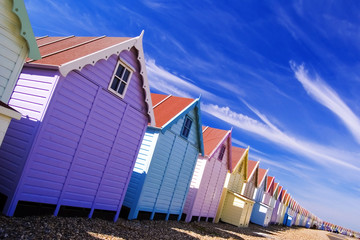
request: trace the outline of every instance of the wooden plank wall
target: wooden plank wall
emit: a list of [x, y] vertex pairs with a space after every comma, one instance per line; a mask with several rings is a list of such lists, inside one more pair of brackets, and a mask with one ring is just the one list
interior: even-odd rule
[[[200, 221], [201, 217], [211, 218], [215, 218], [227, 172], [228, 154], [228, 141], [224, 142], [226, 148], [223, 160], [220, 162], [218, 158], [221, 148], [218, 148], [210, 159], [204, 159], [198, 158], [188, 196], [187, 197], [186, 204], [187, 208], [184, 208], [184, 213], [187, 213], [186, 221], [190, 221], [193, 216], [198, 216]], [[196, 185], [200, 185], [195, 189]], [[207, 164], [204, 166], [202, 165]]]
[[[9, 209], [12, 200], [21, 175], [30, 151], [32, 145], [49, 103], [49, 101], [58, 81], [59, 76], [55, 70], [44, 70], [25, 68], [19, 78], [9, 103], [11, 106], [22, 114], [22, 119], [18, 120], [13, 120], [10, 124], [2, 145], [0, 149], [0, 174], [2, 177], [2, 181], [0, 181], [0, 186], [6, 185], [0, 189], [1, 193], [5, 194], [9, 198], [3, 211], [6, 215], [11, 215], [9, 211], [14, 211], [14, 209]], [[42, 75], [40, 78], [38, 74]]]
[[179, 136], [184, 122], [185, 116], [180, 119], [175, 123], [164, 133], [159, 134], [152, 158], [147, 174], [139, 184], [143, 186], [136, 200], [131, 206], [131, 211], [129, 215], [129, 219], [137, 218], [138, 212], [143, 211], [152, 212], [152, 219], [155, 213], [165, 213], [169, 218], [169, 214], [176, 214], [181, 215], [192, 176], [199, 151], [198, 146], [198, 127], [196, 123], [197, 119], [194, 109], [187, 114], [194, 120], [188, 139], [185, 139]]
[[[126, 96], [129, 103], [110, 93], [107, 89], [117, 61], [117, 56], [113, 55], [107, 61], [101, 60], [93, 66], [88, 65], [81, 72], [75, 71], [70, 72], [66, 77], [61, 77], [48, 109], [44, 115], [38, 137], [34, 141], [17, 193], [11, 212], [15, 210], [17, 201], [22, 200], [42, 203], [57, 204], [55, 216], [62, 205], [87, 208], [91, 209], [90, 218], [94, 209], [109, 210], [119, 212], [135, 161], [149, 118], [144, 114], [146, 111], [144, 99], [145, 95], [130, 95], [140, 87], [134, 85], [143, 83], [138, 74], [133, 74]], [[126, 56], [135, 69], [139, 69], [138, 62], [135, 55], [130, 51], [121, 54]], [[39, 114], [34, 107], [30, 106], [25, 102], [18, 106], [27, 109], [37, 118]], [[34, 75], [38, 82], [43, 77], [40, 72]], [[140, 101], [136, 98], [143, 97]]]

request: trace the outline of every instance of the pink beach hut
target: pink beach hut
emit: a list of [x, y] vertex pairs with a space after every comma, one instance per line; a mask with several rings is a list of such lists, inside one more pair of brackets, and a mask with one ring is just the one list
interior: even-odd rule
[[231, 164], [231, 131], [229, 131], [207, 127], [203, 127], [204, 156], [199, 155], [194, 172], [184, 208], [183, 215], [186, 222], [205, 220], [210, 222], [214, 221], [219, 203], [225, 180], [227, 172], [232, 169]]
[[56, 215], [64, 210], [75, 207], [84, 209], [89, 218], [99, 210], [107, 210], [114, 214], [115, 222], [118, 217], [139, 149], [148, 123], [155, 125], [142, 45], [142, 34], [138, 37], [133, 38], [117, 37], [41, 37], [36, 39], [42, 58], [38, 60], [28, 59], [21, 73], [9, 102], [9, 105], [21, 113], [23, 118], [11, 123], [0, 150], [0, 174], [2, 178], [0, 188], [5, 204], [2, 212], [8, 216], [12, 216], [20, 203], [28, 204], [40, 203]]

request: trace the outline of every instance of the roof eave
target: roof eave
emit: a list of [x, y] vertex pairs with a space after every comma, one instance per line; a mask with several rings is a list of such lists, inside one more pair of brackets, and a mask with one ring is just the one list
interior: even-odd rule
[[25, 5], [23, 0], [13, 0], [13, 5], [12, 12], [19, 18], [21, 25], [21, 29], [20, 34], [25, 40], [27, 44], [29, 51], [28, 56], [33, 59], [37, 60], [41, 59], [41, 57], [36, 41], [26, 9]]
[[14, 119], [20, 120], [22, 115], [20, 115], [22, 114], [9, 106], [11, 108], [7, 108], [0, 105], [0, 115], [3, 115], [8, 117]]

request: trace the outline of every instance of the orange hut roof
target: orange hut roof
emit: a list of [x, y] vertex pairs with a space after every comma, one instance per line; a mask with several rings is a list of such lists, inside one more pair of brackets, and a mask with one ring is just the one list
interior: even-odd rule
[[204, 146], [204, 152], [205, 156], [209, 156], [213, 154], [213, 153], [225, 139], [225, 138], [230, 132], [230, 131], [214, 128], [202, 126]]
[[196, 100], [189, 98], [178, 97], [176, 96], [159, 94], [151, 93], [151, 97], [153, 105], [154, 115], [155, 115], [156, 127], [160, 128], [162, 127], [185, 109], [192, 103]]
[[232, 154], [231, 167], [230, 171], [232, 172], [238, 164], [243, 157], [246, 151], [247, 150], [239, 147], [232, 146]]
[[277, 189], [279, 185], [279, 183], [274, 182], [274, 187], [272, 192], [271, 195], [274, 196], [274, 194], [275, 194]]
[[249, 181], [251, 177], [255, 174], [256, 170], [257, 169], [259, 165], [259, 161], [248, 160], [248, 166], [247, 177], [247, 181]]
[[[214, 152], [221, 146], [219, 145], [223, 144], [227, 139], [229, 148], [231, 148], [231, 130], [225, 130], [214, 128], [209, 127], [207, 126], [203, 126], [202, 128], [204, 147], [204, 152], [205, 156], [210, 157], [214, 154]], [[232, 151], [228, 150], [228, 169], [231, 169], [231, 152]]]
[[268, 171], [267, 169], [258, 168], [258, 176], [257, 187], [259, 187], [266, 178], [266, 175]]
[[271, 187], [274, 183], [274, 180], [275, 178], [271, 176], [267, 176], [267, 186], [266, 191], [269, 192]]
[[91, 54], [105, 49], [114, 45], [119, 44], [131, 39], [132, 38], [126, 37], [108, 37], [104, 36], [98, 37], [78, 37], [74, 36], [64, 37], [50, 37], [46, 36], [48, 37], [37, 38], [37, 42], [40, 53], [42, 57], [41, 59], [34, 61], [28, 58], [26, 62], [30, 62], [40, 64], [60, 66], [64, 64]]

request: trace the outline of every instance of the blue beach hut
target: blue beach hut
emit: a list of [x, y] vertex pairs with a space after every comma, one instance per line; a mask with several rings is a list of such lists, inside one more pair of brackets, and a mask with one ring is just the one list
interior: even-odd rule
[[251, 222], [262, 226], [267, 227], [270, 221], [272, 213], [273, 208], [264, 202], [265, 198], [266, 198], [265, 193], [267, 189], [267, 174], [268, 170], [260, 168], [259, 167], [258, 176], [258, 181], [257, 186], [258, 186], [255, 191], [255, 202], [251, 216], [250, 220]]
[[123, 214], [128, 214], [128, 219], [144, 218], [147, 219], [180, 219], [181, 217], [190, 183], [199, 153], [204, 155], [202, 133], [202, 129], [200, 115], [200, 103], [199, 99], [194, 99], [178, 97], [170, 95], [155, 94], [151, 94], [156, 125], [155, 127], [148, 126], [135, 165], [123, 204]]

